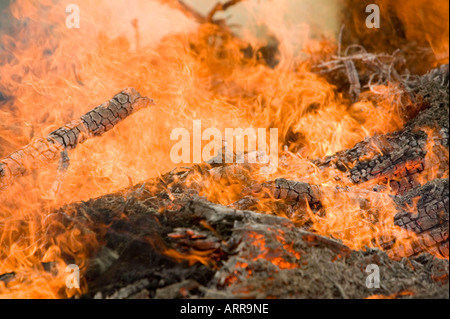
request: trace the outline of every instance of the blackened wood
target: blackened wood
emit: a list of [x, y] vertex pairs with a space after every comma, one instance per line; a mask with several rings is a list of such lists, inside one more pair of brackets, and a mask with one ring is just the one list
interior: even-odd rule
[[429, 250], [440, 253], [443, 257], [448, 258], [449, 256], [449, 179], [440, 179], [428, 183], [424, 186], [410, 191], [404, 196], [397, 196], [395, 200], [400, 210], [396, 215], [394, 219], [395, 224], [419, 235], [417, 242], [413, 247], [413, 253]]
[[[430, 167], [426, 167], [425, 157], [429, 151], [428, 147], [443, 147], [448, 155], [449, 139], [449, 70], [448, 65], [443, 65], [410, 83], [406, 91], [410, 92], [415, 98], [415, 103], [420, 104], [419, 108], [426, 109], [407, 124], [404, 129], [395, 132], [382, 135], [376, 135], [356, 144], [353, 148], [341, 151], [331, 156], [315, 160], [314, 164], [321, 168], [332, 167], [346, 173], [350, 181], [357, 184], [380, 178], [390, 183], [395, 193], [402, 194], [411, 189], [420, 185], [416, 178], [417, 175]], [[442, 177], [448, 170], [448, 156], [443, 155], [439, 165], [432, 168], [437, 171], [442, 171]]]
[[22, 176], [32, 170], [57, 159], [63, 151], [73, 149], [79, 144], [90, 138], [100, 136], [110, 130], [121, 121], [137, 111], [152, 104], [152, 100], [146, 97], [142, 97], [134, 88], [126, 88], [109, 101], [100, 105], [69, 124], [63, 126], [52, 132], [45, 138], [40, 138], [33, 141], [28, 145], [4, 158], [0, 162], [0, 191], [13, 183], [15, 178]]
[[[361, 210], [366, 209], [368, 205], [373, 205], [372, 201], [383, 203], [392, 201], [398, 211], [391, 223], [402, 227], [417, 234], [417, 238], [411, 237], [411, 244], [398, 245], [394, 254], [398, 256], [411, 256], [427, 251], [446, 257], [449, 257], [449, 202], [448, 179], [438, 179], [428, 183], [424, 186], [411, 190], [404, 195], [393, 196], [370, 190], [338, 187], [334, 188], [314, 185], [310, 185], [306, 183], [283, 179], [278, 179], [274, 181], [252, 186], [243, 190], [243, 198], [232, 206], [238, 209], [254, 209], [259, 199], [264, 198], [276, 201], [282, 201], [290, 205], [307, 219], [307, 209], [311, 208], [313, 212], [320, 213], [322, 197], [341, 193], [349, 195], [360, 203]], [[389, 251], [397, 239], [393, 238], [387, 242], [383, 239], [379, 239], [380, 245]]]

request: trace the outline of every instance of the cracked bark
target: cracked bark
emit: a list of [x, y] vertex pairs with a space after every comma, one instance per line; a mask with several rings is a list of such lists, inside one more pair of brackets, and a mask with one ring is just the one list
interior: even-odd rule
[[394, 224], [408, 230], [412, 231], [418, 235], [418, 239], [414, 241], [409, 249], [408, 255], [416, 254], [424, 250], [432, 251], [438, 253], [447, 258], [449, 257], [449, 179], [440, 179], [428, 183], [424, 186], [410, 191], [404, 196], [398, 196], [394, 199], [398, 205], [399, 211], [394, 218]]
[[[448, 121], [449, 111], [449, 73], [448, 65], [444, 65], [419, 78], [405, 91], [411, 93], [419, 107], [425, 110], [407, 124], [403, 130], [383, 135], [376, 135], [356, 144], [353, 148], [339, 152], [331, 156], [313, 161], [320, 168], [334, 168], [344, 172], [352, 183], [358, 184], [373, 180], [380, 179], [385, 182], [389, 182], [394, 193], [403, 194], [409, 190], [420, 185], [416, 177], [425, 170], [434, 169], [437, 173], [438, 178], [444, 177], [448, 170], [449, 125]], [[425, 163], [430, 144], [432, 149], [440, 158], [439, 163]]]
[[[448, 179], [437, 179], [421, 187], [416, 188], [403, 195], [392, 196], [374, 191], [348, 188], [335, 188], [312, 185], [306, 183], [282, 179], [278, 179], [272, 182], [255, 185], [244, 190], [242, 194], [245, 197], [233, 205], [236, 209], [253, 209], [260, 198], [268, 198], [284, 202], [305, 215], [307, 207], [311, 207], [313, 212], [320, 213], [321, 203], [321, 197], [330, 195], [330, 191], [335, 194], [344, 193], [351, 195], [360, 203], [361, 210], [367, 209], [373, 201], [386, 202], [392, 200], [398, 212], [391, 223], [417, 234], [417, 238], [413, 238], [410, 244], [403, 244], [395, 248], [394, 255], [399, 256], [412, 256], [427, 251], [449, 258], [449, 202]], [[380, 243], [386, 250], [390, 250], [396, 238], [384, 239], [379, 238]]]
[[242, 194], [243, 198], [232, 206], [241, 209], [249, 209], [257, 202], [257, 198], [271, 198], [275, 200], [283, 200], [295, 207], [295, 209], [303, 211], [309, 207], [316, 211], [320, 206], [320, 202], [322, 194], [321, 187], [306, 183], [283, 179], [277, 179], [273, 181], [265, 183], [253, 185], [243, 190]]
[[153, 104], [152, 100], [146, 97], [142, 97], [134, 88], [126, 88], [116, 95], [109, 101], [104, 103], [83, 115], [78, 119], [52, 132], [45, 138], [40, 138], [33, 141], [28, 145], [4, 158], [0, 162], [0, 190], [1, 190], [11, 185], [15, 179], [26, 174], [30, 171], [59, 158], [61, 153], [67, 150], [74, 149], [78, 144], [82, 143], [88, 139], [102, 135], [111, 129], [127, 117], [143, 108]]

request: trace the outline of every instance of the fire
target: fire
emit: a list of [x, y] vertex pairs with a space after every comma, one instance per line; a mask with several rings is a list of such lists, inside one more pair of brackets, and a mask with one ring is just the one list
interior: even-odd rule
[[[425, 128], [425, 132], [427, 133], [426, 155], [424, 160], [424, 164], [429, 169], [425, 169], [419, 176], [419, 181], [422, 184], [427, 181], [432, 180], [438, 178], [448, 178], [449, 174], [448, 170], [445, 169], [449, 162], [449, 150], [447, 149], [437, 141], [441, 136], [441, 132], [433, 128]], [[440, 162], [447, 163], [446, 164], [440, 164]]]
[[[68, 216], [51, 215], [55, 208], [71, 202], [85, 200], [122, 189], [129, 185], [171, 170], [175, 166], [170, 159], [170, 132], [176, 127], [191, 127], [192, 120], [201, 120], [204, 126], [217, 128], [222, 131], [228, 127], [278, 127], [280, 151], [285, 160], [276, 174], [265, 177], [252, 168], [238, 170], [218, 179], [195, 176], [189, 182], [201, 184], [201, 194], [214, 202], [231, 205], [246, 186], [282, 177], [327, 187], [322, 214], [307, 213], [313, 222], [313, 229], [321, 234], [338, 238], [354, 249], [379, 245], [376, 241], [383, 237], [409, 238], [410, 234], [391, 223], [395, 210], [386, 190], [363, 208], [354, 195], [335, 195], [331, 189], [336, 186], [348, 186], [344, 179], [336, 181], [339, 171], [319, 171], [310, 161], [350, 147], [369, 136], [395, 131], [404, 125], [405, 121], [393, 87], [383, 86], [362, 95], [357, 103], [352, 103], [323, 77], [311, 71], [315, 52], [335, 52], [337, 42], [335, 26], [327, 26], [322, 38], [316, 37], [307, 23], [292, 26], [283, 19], [288, 1], [245, 2], [249, 15], [257, 9], [256, 25], [261, 27], [264, 15], [274, 17], [265, 29], [279, 41], [277, 63], [265, 61], [262, 53], [271, 43], [246, 31], [238, 38], [216, 24], [201, 24], [173, 8], [176, 1], [159, 1], [173, 7], [151, 1], [77, 1], [82, 15], [80, 30], [65, 27], [65, 8], [71, 1], [39, 1], [17, 0], [8, 7], [14, 19], [13, 33], [0, 34], [0, 91], [6, 101], [0, 101], [0, 158], [41, 137], [104, 102], [124, 87], [132, 87], [155, 100], [156, 106], [141, 111], [104, 136], [88, 141], [69, 154], [71, 163], [59, 195], [52, 199], [49, 194], [55, 180], [56, 164], [41, 168], [32, 174], [16, 180], [15, 184], [0, 193], [0, 274], [15, 272], [15, 279], [8, 282], [0, 281], [0, 296], [7, 298], [52, 298], [77, 296], [86, 290], [85, 283], [75, 292], [65, 289], [66, 267], [69, 260], [82, 268], [89, 256], [100, 244], [95, 241], [95, 235], [86, 231], [74, 221], [69, 230], [58, 219]], [[430, 30], [429, 44], [440, 61], [448, 61], [448, 41]], [[206, 252], [184, 255], [173, 249], [165, 253], [178, 260], [211, 264]], [[281, 268], [296, 267], [295, 263], [263, 255]], [[425, 1], [413, 1], [412, 11], [427, 5]], [[406, 25], [423, 22], [411, 21], [406, 14], [401, 16]], [[252, 237], [262, 252], [264, 243]], [[407, 37], [417, 38], [412, 27]], [[372, 222], [375, 214], [380, 221], [375, 227]], [[433, 12], [443, 13], [441, 9], [433, 6]], [[256, 49], [246, 51], [249, 43]], [[292, 251], [293, 259], [299, 259], [296, 252]], [[440, 27], [426, 24], [427, 28]]]
[[382, 295], [373, 295], [365, 299], [398, 299], [402, 297], [407, 297], [412, 296], [415, 294], [411, 291], [401, 291], [403, 292], [395, 293], [393, 294], [388, 296]]

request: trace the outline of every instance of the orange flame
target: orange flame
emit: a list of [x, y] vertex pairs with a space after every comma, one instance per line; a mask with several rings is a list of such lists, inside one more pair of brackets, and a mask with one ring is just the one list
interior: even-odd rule
[[[263, 176], [251, 171], [243, 172], [237, 180], [232, 178], [226, 182], [197, 176], [194, 181], [205, 184], [203, 195], [218, 203], [231, 204], [248, 182], [260, 182], [279, 177], [284, 177], [330, 187], [338, 184], [333, 172], [317, 172], [308, 159], [326, 156], [349, 147], [375, 133], [385, 133], [401, 128], [404, 123], [396, 103], [391, 103], [391, 87], [379, 87], [379, 96], [369, 94], [353, 105], [344, 99], [329, 82], [310, 71], [309, 51], [333, 52], [337, 40], [314, 36], [309, 25], [304, 23], [293, 26], [282, 18], [288, 1], [270, 1], [259, 4], [260, 17], [254, 17], [260, 27], [265, 13], [275, 16], [266, 27], [279, 41], [278, 65], [270, 69], [261, 58], [261, 50], [249, 55], [245, 50], [250, 42], [255, 48], [264, 48], [269, 42], [244, 31], [240, 39], [212, 24], [199, 25], [176, 10], [153, 1], [77, 1], [81, 15], [81, 29], [68, 29], [64, 23], [66, 7], [71, 1], [39, 1], [17, 0], [8, 7], [14, 23], [13, 33], [0, 34], [0, 93], [8, 99], [0, 103], [0, 158], [78, 117], [111, 97], [122, 87], [133, 87], [158, 102], [156, 107], [141, 111], [104, 136], [87, 142], [70, 153], [71, 163], [61, 190], [56, 199], [49, 199], [49, 191], [55, 180], [56, 165], [50, 165], [16, 181], [15, 185], [0, 193], [0, 274], [15, 272], [14, 280], [0, 283], [0, 298], [52, 298], [77, 296], [86, 290], [86, 284], [76, 291], [65, 288], [67, 255], [82, 269], [90, 253], [98, 246], [93, 235], [74, 225], [67, 229], [51, 212], [62, 204], [91, 198], [127, 187], [130, 180], [137, 182], [170, 170], [175, 166], [170, 159], [170, 132], [177, 127], [190, 128], [194, 119], [202, 120], [204, 127], [215, 127], [222, 131], [229, 127], [275, 127], [279, 129], [279, 145], [290, 163], [272, 176]], [[383, 221], [393, 217], [392, 203], [388, 201], [372, 206], [363, 213], [355, 198], [343, 198], [329, 192], [324, 203], [324, 218], [310, 214], [317, 232], [338, 237], [352, 248], [359, 249], [379, 236], [403, 236], [401, 230], [386, 226], [373, 227], [370, 221], [376, 207], [383, 207], [377, 213]], [[196, 255], [185, 256], [170, 249], [167, 254], [177, 259], [209, 264], [208, 256]], [[432, 37], [430, 42], [437, 55], [448, 54], [448, 42]], [[293, 263], [274, 258], [273, 262], [283, 268], [293, 267]], [[247, 8], [251, 17], [256, 4], [248, 2]], [[322, 35], [330, 38], [334, 30], [325, 30]], [[303, 41], [292, 41], [298, 37]]]

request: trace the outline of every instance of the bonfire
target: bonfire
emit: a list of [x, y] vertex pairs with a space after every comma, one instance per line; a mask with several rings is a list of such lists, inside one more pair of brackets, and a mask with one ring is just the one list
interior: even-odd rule
[[449, 298], [449, 20], [448, 1], [340, 0], [300, 1], [276, 0], [184, 1], [180, 0], [116, 1], [11, 0], [1, 3], [0, 34], [0, 298], [220, 298]]

